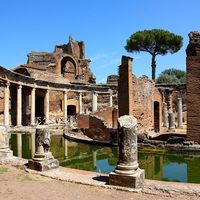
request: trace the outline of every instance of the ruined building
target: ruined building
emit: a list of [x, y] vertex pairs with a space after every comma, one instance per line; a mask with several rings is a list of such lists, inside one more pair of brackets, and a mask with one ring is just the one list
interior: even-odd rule
[[[130, 114], [135, 116], [138, 121], [138, 133], [147, 133], [153, 131], [158, 132], [161, 130], [163, 119], [163, 103], [165, 99], [161, 90], [156, 87], [154, 82], [145, 77], [138, 78], [132, 74], [132, 59], [127, 57], [122, 57], [122, 61], [118, 76], [109, 76], [106, 84], [95, 84], [95, 77], [90, 70], [90, 60], [85, 58], [85, 47], [83, 42], [73, 41], [70, 36], [68, 44], [56, 45], [53, 52], [33, 52], [29, 53], [27, 63], [10, 70], [0, 67], [0, 123], [5, 125], [22, 126], [44, 124], [60, 124], [65, 125], [70, 122], [71, 116], [76, 123], [76, 127], [80, 128], [91, 137], [102, 140], [109, 140], [113, 138], [114, 131], [117, 127], [117, 119], [119, 115]], [[119, 105], [120, 114], [118, 112], [118, 99], [121, 99]], [[124, 85], [129, 91], [124, 90]], [[129, 104], [131, 106], [126, 109]]]

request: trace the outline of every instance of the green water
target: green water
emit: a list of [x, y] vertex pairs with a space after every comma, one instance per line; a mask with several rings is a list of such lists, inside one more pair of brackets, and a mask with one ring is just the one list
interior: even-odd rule
[[[145, 169], [145, 177], [148, 179], [160, 180], [169, 181], [186, 182], [193, 183], [200, 183], [200, 154], [190, 154], [172, 153], [164, 151], [155, 151], [147, 149], [140, 149], [138, 153], [139, 162], [140, 168]], [[98, 172], [103, 173], [109, 173], [114, 170], [117, 162], [118, 152], [117, 147], [104, 147], [100, 146], [90, 145], [67, 141], [61, 136], [51, 136], [51, 151], [55, 158], [59, 160], [61, 166]], [[20, 151], [17, 147], [17, 139], [16, 135], [12, 135], [10, 140], [11, 148], [15, 156], [21, 151], [22, 158], [31, 158], [32, 153], [31, 148], [31, 144], [32, 144], [30, 135], [22, 134], [22, 148]]]

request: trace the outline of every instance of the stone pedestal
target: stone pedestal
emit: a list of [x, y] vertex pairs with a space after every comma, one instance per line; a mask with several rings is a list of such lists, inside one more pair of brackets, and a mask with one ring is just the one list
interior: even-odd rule
[[168, 132], [175, 132], [175, 120], [174, 115], [171, 111], [169, 114], [169, 125]]
[[13, 152], [9, 149], [9, 141], [10, 135], [7, 128], [3, 126], [0, 126], [0, 160], [9, 158], [13, 156]]
[[39, 171], [44, 171], [59, 167], [59, 163], [57, 159], [54, 159], [53, 155], [52, 154], [49, 150], [50, 146], [50, 132], [48, 126], [41, 126], [36, 128], [35, 143], [36, 147], [36, 151], [34, 156], [32, 160], [29, 160], [28, 164], [28, 168]]
[[109, 184], [114, 185], [139, 189], [142, 188], [144, 180], [144, 176], [145, 176], [144, 170], [139, 168], [137, 156], [137, 137], [136, 130], [137, 120], [132, 116], [125, 116], [127, 115], [120, 117], [118, 120], [119, 125], [118, 132], [119, 157], [119, 159], [115, 171], [110, 173], [109, 176]]

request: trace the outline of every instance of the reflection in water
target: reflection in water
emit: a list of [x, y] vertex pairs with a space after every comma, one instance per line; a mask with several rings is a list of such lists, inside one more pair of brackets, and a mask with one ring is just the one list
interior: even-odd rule
[[[199, 168], [200, 164], [200, 154], [177, 154], [160, 151], [154, 151], [150, 150], [140, 149], [138, 154], [140, 167], [141, 168], [145, 169], [145, 178], [149, 179], [171, 181], [187, 182], [196, 183], [200, 183], [200, 172]], [[65, 166], [73, 168], [86, 170], [98, 172], [103, 173], [109, 173], [114, 170], [117, 163], [118, 151], [116, 147], [106, 147], [91, 145], [84, 144], [73, 142], [68, 141], [61, 136], [51, 136], [51, 151], [55, 158], [59, 160], [61, 166]], [[34, 134], [26, 135], [28, 134], [19, 134], [22, 136], [18, 136], [12, 133], [10, 142], [14, 155], [20, 155], [25, 158], [31, 158], [34, 154], [35, 149], [35, 145], [34, 141], [35, 139]]]

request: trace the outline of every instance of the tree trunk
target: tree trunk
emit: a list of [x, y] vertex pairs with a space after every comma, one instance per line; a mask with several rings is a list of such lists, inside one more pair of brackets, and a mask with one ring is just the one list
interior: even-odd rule
[[153, 55], [152, 56], [152, 61], [151, 65], [152, 69], [152, 80], [155, 81], [156, 67], [156, 62], [155, 57], [157, 56]]

